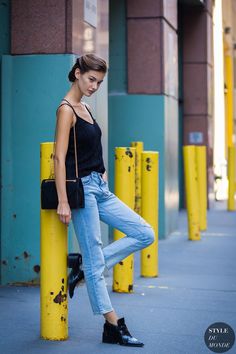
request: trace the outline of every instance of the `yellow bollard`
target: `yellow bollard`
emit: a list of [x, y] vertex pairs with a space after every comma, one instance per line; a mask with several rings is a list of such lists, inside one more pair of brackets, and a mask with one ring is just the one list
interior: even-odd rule
[[158, 277], [158, 152], [152, 151], [145, 151], [141, 153], [142, 163], [141, 183], [142, 193], [142, 217], [153, 227], [155, 234], [155, 242], [141, 251], [141, 276], [146, 277]]
[[234, 116], [233, 112], [234, 108], [234, 81], [233, 83], [234, 73], [233, 69], [234, 65], [234, 60], [232, 56], [227, 53], [226, 52], [225, 59], [225, 81], [227, 89], [226, 98], [226, 143], [228, 147], [234, 146], [233, 145], [234, 121]]
[[[41, 268], [40, 291], [41, 313], [41, 336], [43, 339], [54, 340], [64, 340], [68, 338], [68, 315], [67, 292], [67, 227], [59, 219], [55, 210], [41, 210], [40, 214], [41, 224]], [[53, 143], [42, 143], [40, 147], [41, 169], [41, 180], [52, 177], [53, 171], [53, 162], [52, 158], [53, 150]]]
[[197, 175], [198, 184], [199, 202], [200, 230], [206, 230], [207, 228], [207, 173], [206, 166], [207, 168], [206, 153], [206, 146], [195, 146], [196, 152]]
[[[115, 194], [125, 203], [132, 209], [134, 209], [135, 193], [135, 148], [121, 147], [117, 147], [115, 151]], [[132, 254], [113, 267], [113, 291], [118, 292], [130, 293], [133, 292], [133, 274], [134, 258]], [[125, 236], [123, 233], [117, 230], [114, 230], [114, 239], [117, 240]]]
[[228, 147], [228, 201], [227, 203], [228, 211], [234, 211], [235, 209], [235, 198], [234, 198], [236, 190], [235, 189], [236, 169], [235, 163], [236, 161], [236, 148], [234, 147]]
[[185, 190], [187, 209], [188, 220], [189, 240], [200, 240], [200, 224], [199, 207], [199, 203], [198, 184], [197, 179], [196, 156], [196, 151], [195, 146], [191, 145], [191, 146], [183, 146], [184, 164]]
[[143, 150], [143, 142], [137, 141], [138, 142], [134, 141], [136, 142], [131, 142], [131, 146], [136, 148], [135, 157], [135, 206], [134, 208], [135, 212], [141, 215], [141, 169], [142, 171], [141, 162], [141, 154]]

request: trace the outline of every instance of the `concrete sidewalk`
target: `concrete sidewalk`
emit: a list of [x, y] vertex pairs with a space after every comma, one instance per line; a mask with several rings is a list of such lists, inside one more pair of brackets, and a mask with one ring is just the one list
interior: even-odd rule
[[[223, 210], [213, 210], [208, 213], [208, 231], [202, 234], [202, 240], [193, 242], [187, 240], [187, 224], [185, 211], [179, 213], [179, 230], [163, 241], [159, 241], [159, 263], [160, 277], [148, 279], [139, 277], [139, 254], [135, 258], [135, 281], [133, 294], [119, 294], [111, 292], [112, 273], [106, 278], [113, 305], [121, 317], [124, 315], [131, 333], [145, 343], [144, 348], [128, 348], [117, 345], [101, 344], [101, 337], [103, 321], [102, 316], [93, 316], [90, 307], [85, 286], [77, 288], [74, 298], [69, 301], [69, 340], [62, 342], [50, 342], [39, 339], [39, 316], [40, 312], [39, 303], [39, 287], [0, 287], [0, 307], [1, 321], [0, 354], [26, 354], [31, 353], [68, 354], [77, 353], [86, 354], [107, 353], [111, 354], [116, 353], [173, 354], [192, 354], [213, 353], [206, 346], [204, 342], [204, 334], [208, 326], [216, 322], [226, 322], [236, 331], [236, 212], [229, 213]], [[236, 343], [234, 347], [227, 353], [236, 353]]]

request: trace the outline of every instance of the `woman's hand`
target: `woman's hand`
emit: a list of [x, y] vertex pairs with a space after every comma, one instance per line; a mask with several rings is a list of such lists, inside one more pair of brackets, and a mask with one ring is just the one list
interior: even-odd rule
[[71, 210], [69, 205], [68, 202], [59, 202], [57, 210], [57, 213], [59, 216], [60, 221], [68, 226], [70, 221], [71, 221]]
[[102, 175], [102, 179], [106, 182], [108, 183], [108, 178], [106, 170]]

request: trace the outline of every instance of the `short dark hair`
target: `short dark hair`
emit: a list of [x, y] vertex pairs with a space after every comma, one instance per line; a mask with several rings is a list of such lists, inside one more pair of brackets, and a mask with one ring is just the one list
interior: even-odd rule
[[74, 65], [68, 75], [69, 81], [73, 83], [76, 79], [75, 75], [75, 71], [77, 68], [80, 69], [81, 74], [83, 74], [91, 70], [97, 71], [105, 73], [107, 72], [107, 65], [105, 60], [99, 57], [94, 54], [87, 54], [80, 57], [78, 57]]

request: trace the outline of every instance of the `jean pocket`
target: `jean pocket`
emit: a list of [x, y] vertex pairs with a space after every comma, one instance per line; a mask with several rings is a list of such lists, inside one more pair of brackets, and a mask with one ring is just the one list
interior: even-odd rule
[[81, 178], [81, 180], [83, 184], [84, 185], [85, 185], [89, 184], [91, 179], [91, 175], [87, 175], [89, 176], [85, 176]]

